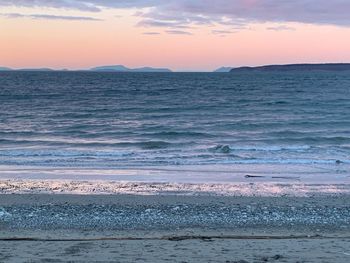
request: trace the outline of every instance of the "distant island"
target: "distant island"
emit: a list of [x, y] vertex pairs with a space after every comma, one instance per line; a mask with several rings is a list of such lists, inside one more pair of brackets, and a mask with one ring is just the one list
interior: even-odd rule
[[213, 72], [218, 73], [225, 73], [229, 72], [234, 68], [232, 67], [222, 67], [217, 69]]
[[169, 69], [165, 68], [157, 68], [147, 67], [137, 68], [131, 69], [133, 68], [128, 68], [122, 65], [115, 65], [111, 66], [103, 66], [97, 67], [90, 69], [90, 71], [107, 72], [173, 72]]
[[26, 68], [22, 69], [18, 69], [17, 71], [55, 71], [55, 70], [48, 68]]
[[[70, 70], [73, 71], [82, 71], [87, 72], [85, 71], [100, 72], [173, 72], [169, 69], [165, 68], [159, 68], [145, 67], [137, 68], [131, 69], [133, 68], [128, 68], [122, 65], [115, 65], [111, 66], [105, 66], [95, 67], [90, 69]], [[17, 69], [13, 69], [6, 67], [0, 67], [0, 71], [39, 71], [43, 72], [54, 71], [71, 71], [67, 69], [56, 70], [49, 68], [31, 68]]]
[[6, 67], [0, 67], [0, 71], [9, 71], [13, 69]]
[[48, 68], [26, 68], [14, 69], [6, 67], [0, 67], [0, 71], [28, 71], [30, 72], [34, 71], [41, 72], [58, 71], [64, 71], [62, 70], [56, 70]]
[[[335, 63], [311, 64], [304, 63], [306, 64], [296, 64], [274, 65], [268, 65], [253, 67], [249, 67], [247, 66], [234, 68], [232, 67], [222, 67], [215, 70], [212, 72], [219, 73], [223, 73], [256, 72], [281, 72], [314, 71], [350, 71], [350, 63]], [[7, 67], [1, 66], [0, 71], [32, 71], [41, 72], [62, 71], [95, 72], [151, 72], [161, 72], [168, 73], [172, 72], [170, 69], [166, 68], [140, 67], [141, 68], [129, 68], [122, 65], [109, 65], [105, 66], [101, 66], [88, 69], [78, 69], [74, 70], [64, 69], [38, 68], [32, 68], [14, 69]]]
[[235, 73], [238, 72], [275, 72], [308, 71], [350, 71], [350, 63], [325, 63], [323, 64], [297, 64], [275, 65], [269, 65], [254, 67], [244, 67], [234, 68], [229, 71]]

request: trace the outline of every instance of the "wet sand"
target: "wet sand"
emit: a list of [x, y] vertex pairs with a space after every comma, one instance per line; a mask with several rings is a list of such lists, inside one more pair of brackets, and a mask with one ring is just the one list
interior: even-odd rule
[[348, 195], [315, 195], [311, 197], [268, 197], [200, 196], [158, 195], [149, 196], [131, 195], [100, 195], [6, 194], [0, 196], [0, 262], [167, 262], [326, 262], [350, 262], [350, 208]]
[[158, 240], [138, 241], [80, 241], [58, 242], [0, 242], [0, 261], [3, 262], [233, 262], [241, 263], [252, 262], [289, 262], [293, 263], [302, 262], [336, 262], [347, 263], [350, 259], [349, 249], [350, 245], [349, 239], [326, 239], [270, 240], [235, 240], [215, 239], [210, 241], [202, 240], [187, 240], [178, 242]]

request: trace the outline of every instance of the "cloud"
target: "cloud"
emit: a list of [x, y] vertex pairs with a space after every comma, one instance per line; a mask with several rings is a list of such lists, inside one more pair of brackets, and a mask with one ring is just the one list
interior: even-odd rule
[[139, 26], [146, 27], [157, 27], [176, 28], [188, 28], [188, 26], [186, 25], [181, 24], [181, 22], [177, 21], [166, 21], [150, 19], [143, 19], [145, 20], [141, 20], [137, 25]]
[[0, 6], [50, 7], [56, 8], [75, 9], [83, 11], [98, 12], [105, 8], [134, 8], [138, 9], [147, 8], [138, 25], [151, 26], [163, 26], [175, 24], [179, 27], [182, 26], [219, 24], [226, 25], [248, 24], [253, 22], [265, 22], [284, 23], [293, 22], [317, 24], [328, 24], [340, 26], [350, 26], [350, 1], [346, 0], [294, 0], [292, 1], [282, 0], [180, 0], [87, 0], [0, 0]]
[[160, 12], [156, 9], [146, 12], [136, 12], [135, 14], [140, 20], [137, 25], [145, 27], [164, 27], [174, 29], [187, 29], [195, 25], [210, 25], [213, 21], [208, 17], [200, 15], [196, 15], [174, 12], [176, 13], [170, 12]]
[[234, 33], [234, 32], [226, 30], [212, 30], [212, 33], [216, 35], [225, 35]]
[[160, 35], [160, 33], [158, 32], [145, 32], [142, 34], [147, 35]]
[[281, 26], [269, 27], [267, 27], [267, 30], [278, 31], [295, 31], [295, 28], [283, 25], [279, 25]]
[[8, 18], [26, 18], [37, 19], [56, 20], [62, 20], [81, 21], [102, 21], [101, 19], [93, 18], [94, 17], [76, 16], [58, 16], [54, 15], [38, 14], [32, 14], [26, 15], [28, 14], [12, 13], [0, 13], [0, 16]]
[[62, 8], [69, 9], [74, 9], [83, 11], [98, 12], [102, 10], [95, 4], [100, 1], [88, 0], [87, 1], [81, 0], [1, 0], [0, 2], [0, 6], [6, 6], [25, 7], [29, 7], [33, 8], [40, 7]]
[[186, 31], [176, 30], [166, 30], [165, 32], [169, 34], [182, 35], [192, 35], [192, 33]]
[[104, 8], [135, 8], [154, 7], [159, 6], [164, 4], [165, 0], [0, 0], [0, 6], [5, 6], [28, 7], [44, 7], [57, 8], [72, 9], [84, 11], [95, 12], [100, 12]]

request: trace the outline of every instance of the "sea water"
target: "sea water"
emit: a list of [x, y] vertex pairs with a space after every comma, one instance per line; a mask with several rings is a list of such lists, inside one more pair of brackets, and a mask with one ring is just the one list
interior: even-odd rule
[[274, 178], [290, 176], [315, 181], [349, 180], [350, 152], [350, 73], [323, 72], [267, 73], [116, 73], [78, 72], [0, 72], [0, 178], [20, 178], [25, 177], [38, 178], [113, 179], [117, 180], [227, 182], [244, 179], [246, 175]]

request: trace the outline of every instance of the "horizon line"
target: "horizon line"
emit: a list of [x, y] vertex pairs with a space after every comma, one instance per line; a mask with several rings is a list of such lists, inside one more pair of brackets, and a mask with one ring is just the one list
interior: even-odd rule
[[[191, 72], [195, 73], [206, 72], [214, 72], [217, 70], [225, 68], [235, 69], [240, 68], [254, 68], [270, 66], [276, 66], [299, 65], [319, 65], [350, 64], [350, 62], [301, 62], [299, 63], [279, 63], [251, 65], [229, 66], [220, 66], [211, 70], [182, 69], [174, 70], [165, 66], [147, 66], [129, 67], [122, 64], [116, 64], [97, 66], [93, 66], [88, 68], [76, 69], [61, 67], [63, 68], [45, 67], [47, 66], [38, 67], [34, 67], [14, 68], [7, 66], [0, 66], [0, 71], [4, 72], [5, 71], [28, 71], [26, 72], [33, 71], [40, 72], [46, 71], [75, 72], [111, 72], [118, 73], [116, 72], [125, 73], [143, 73], [139, 71], [131, 71], [136, 69], [148, 68], [157, 70], [163, 69], [171, 71], [167, 73], [175, 73], [177, 72], [182, 73]], [[122, 66], [128, 69], [124, 71], [122, 70], [94, 70], [95, 68], [104, 67], [112, 67], [115, 66]]]

